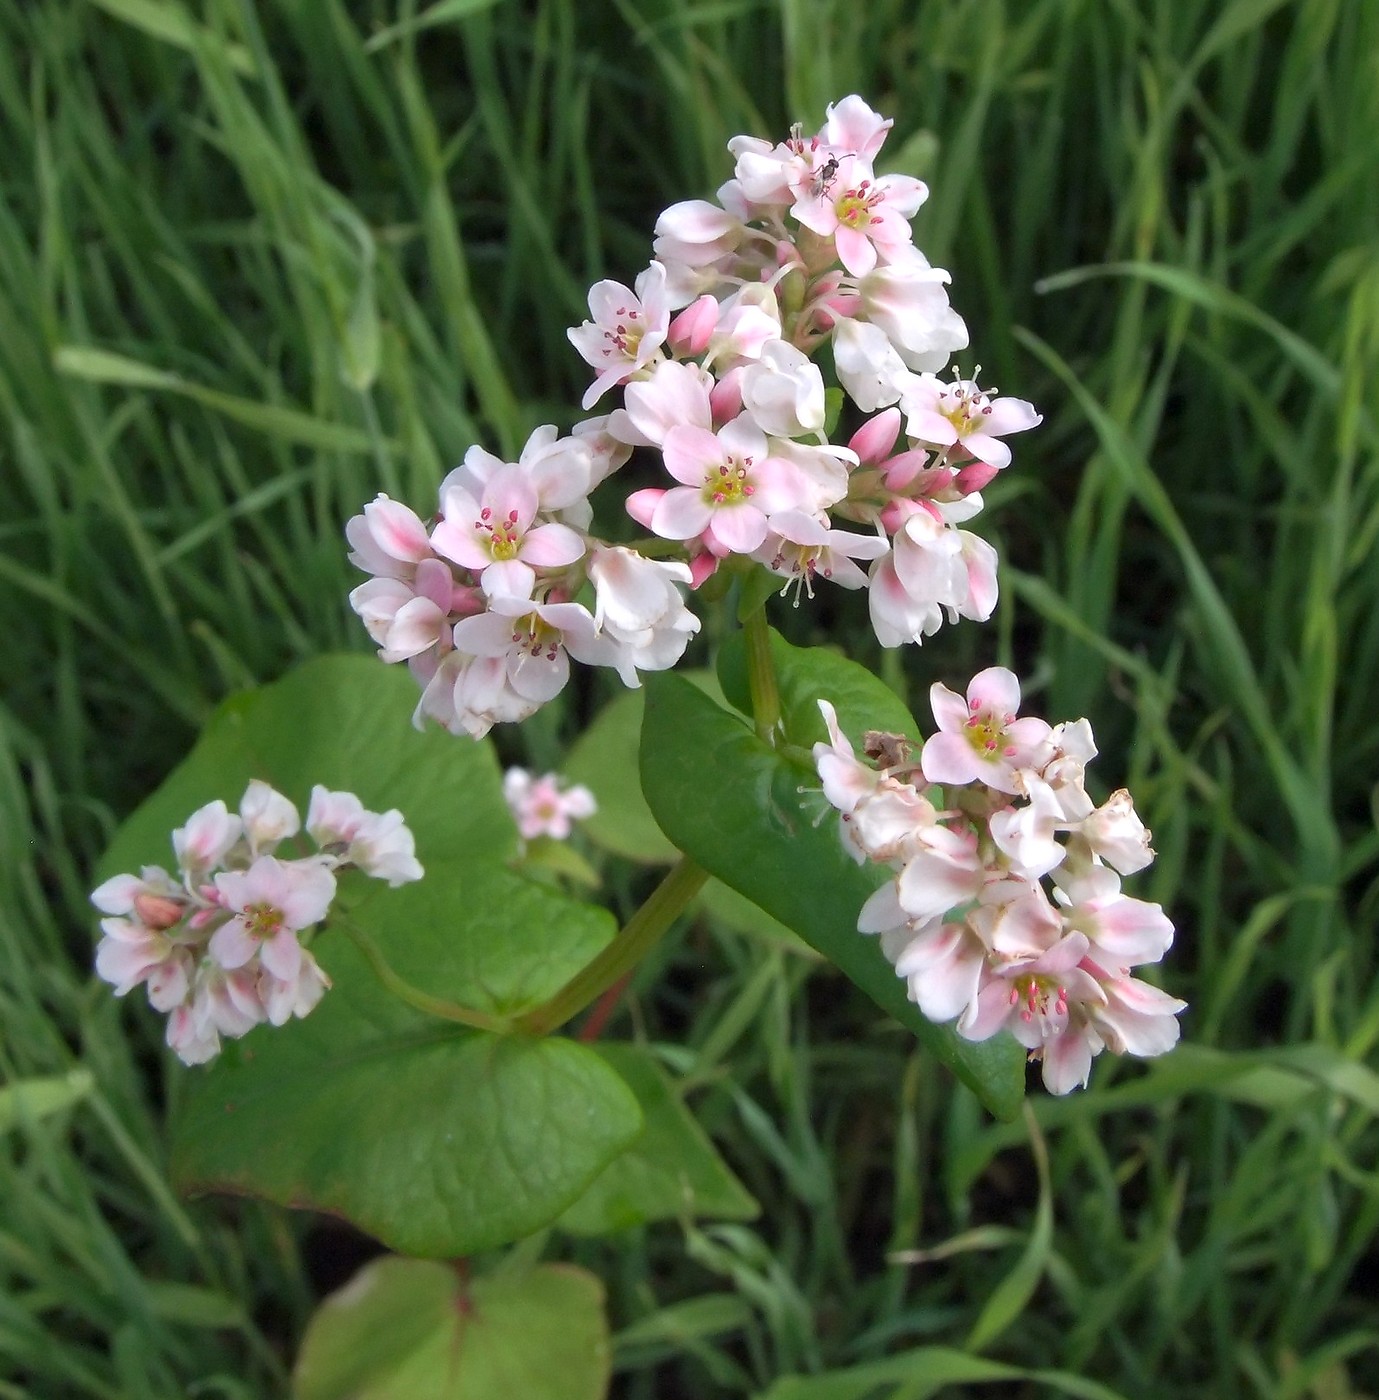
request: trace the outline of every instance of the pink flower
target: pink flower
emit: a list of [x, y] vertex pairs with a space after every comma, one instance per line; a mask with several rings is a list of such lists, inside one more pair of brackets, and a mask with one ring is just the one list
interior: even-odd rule
[[594, 623], [599, 636], [611, 647], [603, 661], [615, 667], [626, 686], [638, 687], [637, 670], [657, 671], [670, 668], [681, 658], [691, 637], [699, 631], [701, 621], [687, 609], [679, 586], [691, 583], [691, 568], [684, 563], [649, 559], [626, 547], [596, 546], [588, 569], [596, 594]]
[[525, 768], [513, 767], [504, 773], [504, 795], [522, 838], [527, 841], [543, 836], [558, 840], [567, 839], [572, 829], [572, 822], [594, 815], [598, 804], [587, 787], [576, 785], [566, 788], [557, 774], [551, 772], [535, 779]]
[[781, 340], [782, 328], [779, 304], [774, 290], [768, 285], [749, 283], [723, 301], [704, 361], [706, 366], [724, 361], [730, 366], [744, 360], [757, 360], [766, 344]]
[[1174, 927], [1159, 905], [1123, 895], [1119, 877], [1109, 867], [1097, 865], [1078, 866], [1070, 861], [1068, 868], [1055, 872], [1056, 897], [1067, 927], [1081, 932], [1088, 938], [1092, 957], [1104, 968], [1123, 971], [1134, 966], [1160, 961], [1173, 942]]
[[886, 553], [889, 545], [880, 535], [865, 535], [829, 528], [827, 520], [796, 509], [774, 513], [770, 519], [770, 532], [754, 556], [770, 570], [787, 578], [787, 589], [793, 584], [813, 597], [813, 580], [820, 577], [850, 589], [866, 587], [867, 577], [854, 559], [872, 560]]
[[878, 259], [891, 260], [912, 244], [910, 221], [927, 196], [927, 187], [919, 180], [896, 174], [875, 177], [868, 162], [851, 154], [835, 158], [830, 176], [814, 180], [804, 197], [796, 199], [792, 212], [800, 223], [823, 237], [833, 236], [840, 263], [854, 276], [863, 276], [876, 266]]
[[258, 980], [252, 970], [227, 970], [210, 961], [203, 961], [198, 969], [194, 985], [187, 999], [171, 1011], [166, 1036], [167, 1043], [184, 1063], [189, 1065], [207, 1062], [220, 1052], [222, 1035], [239, 1038], [265, 1019], [265, 1011], [258, 991]]
[[668, 490], [655, 504], [650, 527], [661, 537], [686, 541], [702, 535], [715, 554], [752, 553], [766, 537], [770, 512], [807, 507], [810, 492], [802, 472], [791, 464], [769, 457], [766, 436], [745, 414], [724, 426], [717, 434], [696, 427], [678, 426], [668, 431], [663, 452], [667, 470], [682, 486]]
[[[813, 745], [812, 756], [822, 784], [825, 797], [843, 816], [848, 816], [865, 796], [875, 790], [879, 777], [876, 771], [856, 758], [853, 746], [838, 724], [836, 710], [830, 702], [821, 698], [818, 702], [829, 736], [829, 742], [818, 741]], [[859, 861], [864, 857], [860, 848], [856, 848]]]
[[166, 930], [181, 921], [189, 906], [188, 892], [161, 867], [145, 866], [138, 877], [128, 874], [117, 875], [102, 883], [90, 896], [90, 900], [103, 914], [132, 916], [149, 930]]
[[986, 883], [987, 873], [975, 831], [953, 830], [935, 824], [924, 832], [923, 840], [905, 861], [895, 884], [897, 901], [910, 919], [921, 921], [944, 917], [951, 911], [976, 899]]
[[415, 657], [436, 647], [448, 647], [449, 626], [458, 618], [484, 610], [483, 594], [478, 589], [456, 583], [449, 564], [432, 557], [419, 563], [411, 582], [390, 578], [372, 578], [350, 592], [349, 603], [379, 646], [379, 658], [390, 664]]
[[297, 834], [301, 827], [300, 817], [296, 808], [287, 798], [262, 781], [255, 779], [250, 782], [241, 800], [240, 813], [251, 855], [267, 854], [283, 840]]
[[1186, 1003], [1139, 979], [1121, 977], [1102, 980], [1101, 986], [1105, 999], [1104, 1003], [1090, 1008], [1091, 1020], [1112, 1053], [1127, 1053], [1142, 1057], [1153, 1057], [1167, 1052], [1178, 1042], [1180, 1031], [1176, 1016], [1186, 1009]]
[[346, 537], [351, 546], [350, 561], [366, 572], [381, 577], [410, 578], [419, 562], [432, 556], [425, 525], [408, 507], [381, 494], [374, 501], [364, 507], [362, 515], [353, 517], [346, 525]]
[[576, 428], [573, 436], [561, 438], [555, 425], [546, 424], [533, 430], [515, 463], [509, 463], [475, 444], [467, 451], [461, 465], [448, 473], [441, 483], [439, 494], [442, 502], [451, 487], [460, 487], [473, 498], [481, 497], [490, 480], [505, 471], [523, 478], [536, 494], [539, 512], [552, 512], [577, 507], [587, 496], [595, 481], [591, 444]]
[[282, 862], [271, 856], [259, 856], [246, 871], [226, 871], [215, 876], [215, 886], [222, 904], [235, 915], [213, 933], [208, 948], [211, 959], [227, 970], [237, 969], [257, 958], [270, 973], [285, 981], [294, 981], [301, 966], [302, 954], [296, 933], [323, 920], [335, 893], [336, 881], [331, 871], [315, 861]]
[[834, 330], [832, 344], [835, 368], [839, 379], [849, 396], [865, 413], [900, 402], [913, 376], [890, 339], [881, 327], [856, 319], [840, 319]]
[[587, 362], [600, 371], [581, 402], [586, 411], [609, 389], [649, 365], [657, 354], [668, 330], [671, 306], [666, 286], [666, 268], [655, 260], [636, 280], [635, 293], [619, 282], [607, 280], [594, 284], [589, 293], [588, 302], [592, 319], [566, 332], [571, 342]]
[[987, 951], [981, 939], [964, 923], [946, 923], [936, 919], [919, 925], [895, 961], [896, 974], [906, 979], [909, 997], [930, 1020], [941, 1023], [953, 1020], [963, 1014], [976, 998], [987, 964]]
[[859, 95], [853, 94], [826, 106], [826, 119], [818, 137], [829, 150], [850, 152], [869, 162], [874, 159], [894, 123], [893, 118], [882, 118]]
[[759, 359], [745, 368], [741, 383], [743, 405], [768, 435], [785, 438], [822, 433], [825, 421], [825, 387], [819, 367], [802, 351], [787, 342], [776, 340], [763, 344]]
[[140, 984], [149, 983], [149, 1001], [157, 1010], [166, 1011], [180, 1002], [185, 994], [193, 961], [193, 953], [184, 943], [159, 930], [149, 928], [138, 921], [112, 917], [101, 920], [103, 936], [96, 949], [95, 968], [98, 977], [112, 985], [116, 996], [123, 996]]
[[474, 697], [486, 710], [489, 702], [502, 703], [498, 694], [488, 694], [495, 686], [506, 687], [533, 708], [553, 698], [566, 685], [569, 675], [568, 651], [587, 662], [601, 665], [608, 657], [609, 647], [597, 637], [593, 616], [581, 605], [573, 603], [539, 603], [513, 597], [494, 597], [486, 614], [458, 622], [453, 632], [456, 650], [474, 657], [503, 663], [491, 676], [465, 675], [457, 680], [457, 697], [460, 686], [468, 684]]
[[674, 204], [663, 211], [656, 220], [653, 249], [658, 260], [683, 264], [692, 267], [705, 267], [734, 252], [742, 241], [745, 231], [742, 220], [730, 211], [704, 200], [695, 199]]
[[1015, 960], [998, 967], [958, 1021], [958, 1033], [967, 1039], [981, 1042], [1005, 1028], [1043, 1064], [1044, 1081], [1051, 1092], [1062, 1094], [1087, 1081], [1092, 1056], [1101, 1048], [1101, 1039], [1092, 1026], [1086, 1009], [1106, 1001], [1098, 981], [1078, 966], [1087, 948], [1086, 938], [1073, 932], [1039, 955]]
[[989, 828], [994, 841], [1016, 873], [1024, 877], [1034, 879], [1049, 873], [1065, 859], [1066, 850], [1055, 837], [1062, 824], [1062, 809], [1051, 789], [1039, 779], [1026, 777], [1024, 783], [1028, 804], [1020, 807], [1010, 806], [993, 813], [989, 819]]
[[665, 361], [654, 368], [647, 378], [628, 384], [624, 393], [624, 407], [613, 412], [609, 418], [609, 431], [624, 442], [637, 446], [662, 446], [669, 431], [682, 424], [711, 431], [713, 420], [709, 395], [714, 386], [714, 377], [698, 365], [676, 361]]
[[930, 782], [958, 785], [980, 782], [1005, 793], [1019, 793], [1018, 770], [1040, 768], [1047, 759], [1052, 730], [1043, 720], [1031, 717], [1017, 720], [1020, 697], [1019, 682], [1012, 672], [1003, 667], [991, 667], [978, 673], [968, 686], [966, 700], [938, 682], [931, 687], [931, 704], [940, 732], [927, 739], [920, 758], [924, 775]]
[[920, 508], [909, 515], [895, 534], [891, 550], [871, 566], [869, 612], [878, 640], [887, 648], [920, 641], [943, 625], [943, 607], [957, 608], [968, 600], [968, 576], [960, 533], [944, 524], [935, 510]]
[[432, 533], [432, 542], [437, 552], [480, 575], [480, 585], [489, 597], [529, 598], [532, 593], [538, 568], [557, 569], [576, 562], [585, 552], [584, 542], [576, 532], [555, 522], [533, 526], [540, 502], [537, 490], [520, 466], [506, 466], [487, 481], [480, 502], [460, 485], [451, 486], [444, 495], [443, 518]]
[[930, 267], [922, 255], [913, 249], [908, 257], [876, 267], [860, 279], [858, 317], [881, 330], [908, 370], [933, 372], [943, 368], [953, 352], [969, 345], [966, 323], [951, 307], [945, 288], [950, 279], [946, 270]]
[[981, 390], [974, 379], [943, 382], [932, 374], [923, 374], [912, 380], [901, 402], [908, 416], [907, 431], [912, 438], [941, 447], [960, 447], [973, 457], [996, 468], [1005, 468], [1011, 460], [1010, 448], [1000, 438], [1035, 427], [1043, 419], [1026, 400], [995, 397], [994, 391]]
[[194, 812], [185, 825], [172, 833], [172, 840], [179, 867], [189, 879], [194, 879], [220, 863], [243, 835], [243, 824], [240, 816], [230, 814], [224, 800], [215, 800]]
[[1137, 815], [1130, 794], [1121, 788], [1082, 821], [1079, 831], [1093, 851], [1124, 875], [1131, 874], [1149, 865], [1154, 860], [1154, 852], [1150, 846], [1151, 834]]
[[260, 971], [256, 989], [266, 1019], [274, 1026], [282, 1026], [292, 1017], [303, 1018], [313, 1010], [332, 983], [309, 951], [303, 949], [297, 975], [292, 979], [283, 979], [275, 976], [265, 968]]

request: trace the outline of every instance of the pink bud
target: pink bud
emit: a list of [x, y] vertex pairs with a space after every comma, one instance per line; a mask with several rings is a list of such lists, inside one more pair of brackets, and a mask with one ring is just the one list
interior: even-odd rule
[[486, 611], [487, 599], [480, 588], [457, 583], [453, 585], [449, 609], [450, 614], [457, 619], [473, 616]]
[[717, 570], [719, 561], [715, 556], [707, 552], [703, 552], [689, 560], [689, 566], [691, 573], [690, 587], [697, 590]]
[[985, 462], [973, 461], [959, 471], [954, 482], [958, 490], [965, 495], [981, 491], [998, 473], [998, 469]]
[[900, 410], [895, 407], [889, 407], [866, 421], [853, 435], [848, 444], [863, 464], [874, 465], [880, 463], [889, 455], [898, 437], [901, 420]]
[[710, 405], [714, 424], [723, 424], [737, 417], [743, 410], [741, 383], [743, 367], [739, 366], [730, 371], [716, 383], [710, 394]]
[[183, 906], [176, 900], [163, 896], [142, 893], [134, 897], [133, 910], [140, 922], [149, 930], [165, 930], [179, 922], [183, 913]]
[[691, 357], [698, 357], [706, 351], [718, 320], [719, 304], [716, 298], [704, 293], [676, 316], [670, 323], [667, 335], [668, 344], [676, 354]]

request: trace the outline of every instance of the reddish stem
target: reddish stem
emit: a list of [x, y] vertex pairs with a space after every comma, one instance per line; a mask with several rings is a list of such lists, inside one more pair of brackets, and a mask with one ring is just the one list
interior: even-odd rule
[[610, 986], [601, 994], [587, 1018], [581, 1027], [577, 1037], [580, 1042], [591, 1043], [598, 1039], [614, 1012], [631, 978], [630, 970]]

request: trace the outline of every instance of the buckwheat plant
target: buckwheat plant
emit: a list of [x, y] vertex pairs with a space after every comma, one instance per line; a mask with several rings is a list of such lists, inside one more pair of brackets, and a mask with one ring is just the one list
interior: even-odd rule
[[[922, 181], [873, 168], [891, 124], [855, 95], [830, 106], [822, 129], [806, 138], [798, 124], [780, 144], [742, 135], [728, 143], [736, 168], [713, 202], [695, 199], [668, 207], [656, 221], [655, 257], [631, 287], [605, 280], [589, 291], [589, 319], [568, 335], [595, 373], [582, 407], [619, 395], [609, 413], [577, 423], [568, 437], [540, 427], [513, 464], [475, 447], [444, 481], [432, 521], [381, 495], [346, 527], [354, 563], [374, 576], [350, 596], [385, 661], [407, 663], [423, 689], [415, 716], [479, 738], [496, 722], [522, 720], [566, 685], [570, 660], [614, 667], [627, 685], [676, 663], [700, 625], [683, 597], [720, 570], [765, 566], [797, 599], [821, 581], [868, 592], [871, 623], [883, 647], [919, 641], [956, 618], [988, 619], [997, 603], [997, 553], [966, 526], [982, 509], [981, 489], [1012, 462], [1007, 438], [1041, 422], [1031, 404], [942, 369], [969, 337], [947, 297], [948, 272], [931, 266], [913, 242], [910, 221], [929, 193]], [[1013, 718], [1020, 687], [1011, 672], [993, 668], [974, 680], [968, 702], [935, 685], [938, 733], [925, 744], [921, 767], [859, 765], [824, 699], [833, 746], [816, 747], [829, 799], [843, 810], [848, 849], [900, 871], [861, 911], [924, 1014], [977, 1041], [1005, 1029], [1043, 1063], [1045, 1084], [1056, 1093], [1086, 1081], [1091, 1055], [1104, 1046], [1148, 1056], [1174, 1043], [1180, 1003], [1123, 973], [1166, 952], [1173, 928], [1158, 907], [1120, 895], [1118, 878], [1149, 863], [1148, 837], [1124, 791], [1096, 810], [1081, 787], [1082, 766], [1095, 752], [1086, 720], [1054, 731], [1040, 720]], [[638, 548], [613, 546], [592, 535], [589, 495], [638, 449], [653, 453], [671, 483], [631, 492], [624, 508], [650, 535]], [[817, 357], [825, 347], [843, 391], [865, 417], [843, 444], [828, 440], [829, 392]]]
[[[1017, 1113], [1031, 1057], [1055, 1094], [1086, 1083], [1095, 1052], [1159, 1055], [1175, 1043], [1182, 1004], [1130, 972], [1164, 957], [1174, 930], [1161, 909], [1122, 892], [1121, 881], [1150, 863], [1149, 837], [1124, 791], [1097, 805], [1083, 784], [1094, 749], [1089, 725], [1019, 717], [1020, 682], [1005, 668], [982, 670], [962, 697], [936, 684], [928, 739], [881, 680], [833, 649], [792, 647], [765, 620], [773, 593], [802, 606], [826, 585], [865, 591], [879, 645], [919, 644], [945, 624], [990, 618], [999, 592], [996, 551], [971, 528], [1016, 436], [1041, 422], [1035, 409], [948, 363], [969, 341], [939, 270], [913, 244], [910, 221], [929, 193], [921, 181], [875, 168], [892, 123], [852, 95], [833, 105], [816, 134], [732, 139], [733, 172], [714, 199], [678, 202], [658, 217], [651, 262], [630, 282], [600, 281], [569, 340], [592, 371], [581, 422], [536, 428], [513, 462], [472, 446], [426, 506], [378, 496], [345, 525], [351, 560], [368, 576], [349, 596], [387, 668], [361, 657], [319, 658], [260, 694], [227, 702], [179, 778], [128, 831], [114, 869], [139, 864], [145, 832], [185, 811], [184, 791], [215, 797], [227, 773], [347, 786], [406, 808], [415, 826], [318, 785], [305, 826], [316, 852], [279, 855], [300, 826], [295, 808], [264, 782], [250, 783], [237, 815], [213, 800], [173, 833], [178, 874], [153, 866], [106, 881], [93, 896], [105, 917], [96, 969], [121, 995], [143, 983], [178, 1055], [195, 1063], [266, 1022], [281, 1028], [234, 1047], [200, 1075], [174, 1130], [174, 1174], [187, 1189], [244, 1191], [345, 1216], [396, 1250], [442, 1260], [481, 1253], [554, 1226], [578, 1234], [700, 1214], [750, 1219], [754, 1205], [691, 1120], [667, 1139], [668, 1121], [691, 1116], [655, 1058], [633, 1043], [594, 1048], [632, 971], [714, 875], [808, 941], [1002, 1116]], [[531, 716], [567, 684], [573, 663], [611, 668], [647, 702], [598, 757], [640, 787], [658, 827], [645, 842], [586, 827], [592, 843], [676, 862], [626, 924], [569, 891], [598, 885], [599, 870], [560, 840], [602, 800], [596, 763], [581, 766], [594, 792], [512, 769], [504, 782], [484, 735]], [[716, 660], [724, 704], [674, 671], [711, 606], [727, 608]], [[601, 538], [593, 522], [635, 453], [644, 474], [622, 504], [642, 535], [629, 545]], [[348, 937], [317, 937], [346, 865], [395, 886], [331, 919]], [[675, 1171], [619, 1163], [674, 1140]], [[552, 1035], [585, 1012], [577, 1037]]]

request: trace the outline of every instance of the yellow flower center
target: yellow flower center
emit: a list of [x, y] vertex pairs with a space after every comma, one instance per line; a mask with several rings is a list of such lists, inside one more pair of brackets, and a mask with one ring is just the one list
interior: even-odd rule
[[247, 932], [252, 936], [259, 939], [270, 939], [279, 932], [283, 923], [283, 916], [280, 910], [268, 903], [262, 902], [246, 907], [241, 917]]
[[703, 496], [706, 503], [715, 506], [728, 506], [742, 504], [755, 493], [755, 488], [750, 479], [749, 471], [754, 461], [750, 458], [740, 459], [733, 457], [726, 462], [706, 472]]
[[561, 648], [561, 632], [547, 623], [534, 612], [514, 620], [511, 638], [514, 645], [536, 657], [543, 657], [549, 661], [554, 661]]

